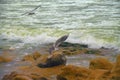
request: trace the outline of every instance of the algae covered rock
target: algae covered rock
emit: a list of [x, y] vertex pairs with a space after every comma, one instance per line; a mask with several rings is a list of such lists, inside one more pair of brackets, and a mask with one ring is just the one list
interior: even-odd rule
[[35, 52], [31, 54], [29, 54], [23, 57], [22, 61], [32, 61], [36, 60], [41, 57], [41, 54], [40, 53], [36, 51], [37, 52]]
[[64, 43], [60, 44], [60, 47], [69, 47], [82, 48], [88, 48], [88, 45], [84, 44], [72, 43], [67, 42], [62, 42]]
[[89, 49], [85, 51], [85, 54], [97, 54], [102, 53], [98, 50], [93, 49]]
[[86, 80], [89, 75], [91, 71], [88, 69], [83, 67], [79, 67], [71, 65], [68, 65], [62, 68], [62, 72], [58, 75], [57, 76], [57, 80]]
[[34, 80], [32, 79], [27, 76], [21, 75], [17, 75], [19, 76], [16, 76], [12, 79], [15, 80]]
[[55, 52], [53, 53], [49, 56], [47, 58], [45, 62], [44, 63], [40, 63], [36, 66], [43, 68], [56, 66], [61, 65], [65, 65], [66, 63], [66, 59], [65, 55], [59, 52]]
[[113, 68], [113, 64], [108, 60], [104, 58], [98, 58], [94, 59], [90, 61], [90, 65], [89, 68], [92, 69], [100, 69], [111, 70]]
[[17, 73], [18, 72], [12, 72], [9, 74], [4, 76], [2, 80], [33, 80], [33, 79], [26, 75]]
[[70, 47], [71, 48], [63, 48], [62, 52], [66, 55], [73, 55], [80, 54], [84, 53], [86, 49], [82, 49]]
[[8, 57], [2, 56], [0, 56], [0, 63], [4, 62], [8, 62], [12, 61], [12, 59]]
[[111, 79], [111, 75], [110, 77], [111, 74], [110, 71], [101, 69], [94, 69], [96, 70], [91, 70], [91, 72], [87, 80], [110, 80]]
[[118, 55], [116, 61], [116, 62], [112, 70], [112, 72], [114, 80], [120, 80], [120, 55]]

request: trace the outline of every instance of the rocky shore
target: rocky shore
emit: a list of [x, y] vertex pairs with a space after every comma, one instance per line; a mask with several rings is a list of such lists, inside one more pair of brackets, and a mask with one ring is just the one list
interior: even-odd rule
[[[3, 76], [2, 80], [120, 80], [120, 54], [117, 55], [116, 60], [115, 62], [112, 62], [106, 58], [100, 57], [92, 59], [89, 62], [89, 66], [85, 67], [84, 66], [80, 66], [72, 64], [68, 64], [67, 61], [67, 56], [79, 55], [84, 54], [99, 55], [103, 55], [101, 51], [101, 49], [91, 49], [86, 45], [73, 44], [67, 43], [63, 43], [65, 44], [60, 45], [60, 49], [56, 51], [55, 51], [51, 54], [43, 54], [37, 51], [33, 53], [26, 55], [19, 61], [19, 65], [20, 64], [23, 62], [29, 63], [29, 65], [27, 65], [27, 64], [23, 66], [23, 65], [15, 67], [15, 69], [14, 71]], [[2, 58], [0, 57], [1, 62], [2, 62]], [[3, 62], [5, 62], [4, 60], [3, 58]], [[79, 63], [79, 60], [78, 61]]]

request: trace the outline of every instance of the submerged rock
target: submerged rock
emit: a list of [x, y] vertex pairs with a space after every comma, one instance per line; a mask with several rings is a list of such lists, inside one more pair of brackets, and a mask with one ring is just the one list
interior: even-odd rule
[[41, 63], [40, 63], [36, 66], [43, 68], [56, 66], [61, 65], [65, 65], [66, 63], [66, 59], [65, 55], [60, 52], [55, 52], [53, 53], [49, 56], [47, 58], [45, 62]]
[[95, 59], [94, 59], [90, 61], [90, 65], [89, 68], [92, 69], [103, 69], [111, 71], [112, 67], [113, 69], [113, 64], [108, 60], [104, 58], [97, 58]]

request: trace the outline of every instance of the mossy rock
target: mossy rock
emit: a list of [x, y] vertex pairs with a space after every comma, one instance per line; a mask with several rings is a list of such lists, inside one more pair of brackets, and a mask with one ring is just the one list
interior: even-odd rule
[[90, 65], [89, 68], [92, 69], [103, 69], [111, 71], [112, 67], [113, 69], [113, 64], [108, 60], [104, 58], [97, 58], [95, 59], [94, 59], [90, 61]]
[[10, 74], [6, 75], [1, 79], [3, 80], [34, 80], [32, 78], [26, 75], [15, 72], [11, 72]]
[[72, 43], [66, 42], [62, 42], [64, 43], [60, 44], [60, 47], [71, 47], [84, 48], [88, 48], [88, 45], [84, 44]]
[[13, 61], [11, 60], [13, 59], [8, 57], [2, 56], [0, 56], [0, 63], [7, 62]]
[[18, 75], [14, 77], [13, 80], [34, 80], [30, 78], [30, 77], [22, 75]]
[[74, 55], [84, 53], [84, 51], [87, 49], [83, 49], [71, 47], [69, 48], [62, 48], [62, 50], [60, 50], [64, 53], [62, 54], [69, 55]]
[[85, 54], [99, 54], [101, 52], [98, 50], [89, 49], [85, 51]]
[[31, 62], [36, 60], [41, 57], [41, 54], [40, 53], [36, 51], [37, 52], [35, 52], [31, 54], [29, 54], [23, 57], [22, 61], [31, 61]]
[[62, 67], [62, 72], [58, 75], [57, 76], [57, 80], [86, 80], [89, 75], [91, 71], [88, 69], [83, 67], [79, 67], [71, 65], [69, 65], [65, 66], [63, 69]]
[[112, 70], [113, 78], [116, 80], [120, 80], [120, 55], [118, 55], [116, 61], [116, 62]]

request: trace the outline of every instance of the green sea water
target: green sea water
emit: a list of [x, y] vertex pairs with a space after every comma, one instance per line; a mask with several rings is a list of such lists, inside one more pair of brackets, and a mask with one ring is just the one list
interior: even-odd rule
[[[91, 47], [100, 48], [98, 47], [120, 48], [120, 1], [118, 0], [0, 0], [0, 47], [1, 49], [6, 48], [11, 48], [11, 47], [15, 48], [19, 48], [24, 47], [29, 44], [34, 46], [46, 43], [50, 43], [55, 41], [58, 38], [66, 34], [70, 34], [69, 39], [68, 37], [67, 42], [70, 42], [88, 44], [90, 48]], [[37, 6], [41, 5], [41, 6], [33, 12], [36, 14], [30, 15], [27, 14], [23, 15], [21, 15], [32, 10]]]

